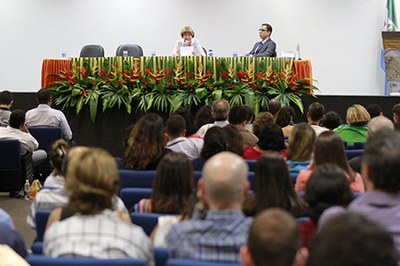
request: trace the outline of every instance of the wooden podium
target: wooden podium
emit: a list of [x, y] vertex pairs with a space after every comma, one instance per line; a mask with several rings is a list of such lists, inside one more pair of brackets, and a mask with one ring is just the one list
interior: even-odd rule
[[382, 32], [383, 43], [384, 51], [384, 56], [386, 72], [387, 90], [386, 95], [399, 96], [400, 94], [400, 32]]

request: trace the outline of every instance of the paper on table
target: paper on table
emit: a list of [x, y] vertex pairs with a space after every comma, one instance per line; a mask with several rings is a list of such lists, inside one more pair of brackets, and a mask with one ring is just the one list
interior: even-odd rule
[[193, 54], [192, 55], [193, 51], [193, 46], [182, 46], [180, 49], [180, 55], [183, 56], [192, 56]]

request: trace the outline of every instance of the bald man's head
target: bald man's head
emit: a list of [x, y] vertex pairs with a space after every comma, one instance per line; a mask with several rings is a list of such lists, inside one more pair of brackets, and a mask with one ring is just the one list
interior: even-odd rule
[[220, 206], [226, 206], [237, 203], [241, 203], [243, 201], [244, 193], [243, 193], [248, 183], [247, 179], [248, 173], [248, 166], [242, 157], [230, 152], [221, 152], [208, 159], [203, 168], [203, 177], [204, 187], [209, 201]]

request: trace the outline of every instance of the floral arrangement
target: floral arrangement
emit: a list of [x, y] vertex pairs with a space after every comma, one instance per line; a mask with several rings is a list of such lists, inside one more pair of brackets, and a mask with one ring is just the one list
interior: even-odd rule
[[78, 114], [84, 105], [88, 105], [92, 121], [95, 122], [100, 102], [103, 112], [116, 106], [119, 108], [124, 107], [129, 114], [132, 110], [132, 106], [143, 112], [153, 109], [170, 114], [182, 106], [189, 108], [199, 105], [211, 103], [215, 99], [226, 98], [232, 105], [245, 104], [254, 107], [256, 113], [266, 107], [270, 99], [277, 98], [284, 106], [293, 102], [303, 113], [302, 97], [306, 95], [314, 96], [314, 92], [319, 89], [312, 84], [312, 78], [297, 78], [293, 71], [293, 59], [275, 58], [250, 58], [246, 57], [232, 58], [198, 57], [157, 57], [136, 58], [128, 57], [94, 58], [72, 58], [71, 68], [63, 70], [56, 74], [58, 78], [49, 89], [58, 94], [56, 104], [74, 108]]

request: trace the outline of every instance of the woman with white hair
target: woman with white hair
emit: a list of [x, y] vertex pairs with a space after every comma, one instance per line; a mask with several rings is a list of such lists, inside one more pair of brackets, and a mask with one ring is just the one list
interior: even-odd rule
[[186, 27], [183, 27], [180, 33], [180, 34], [182, 38], [177, 41], [173, 50], [173, 55], [178, 56], [183, 55], [183, 53], [181, 53], [181, 47], [191, 47], [192, 49], [192, 55], [197, 56], [204, 56], [206, 55], [199, 41], [194, 39], [195, 34], [192, 28], [188, 26], [184, 26]]

